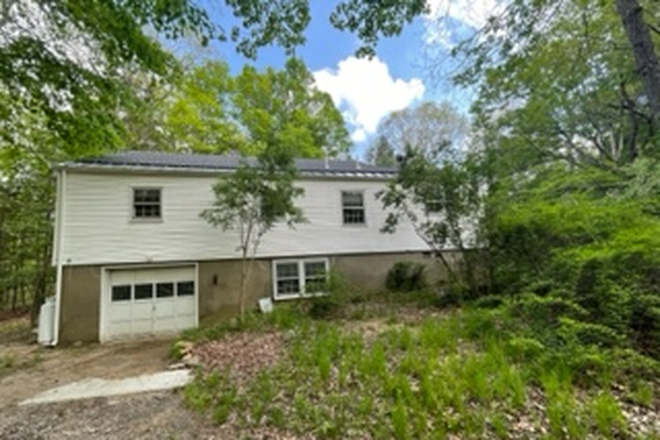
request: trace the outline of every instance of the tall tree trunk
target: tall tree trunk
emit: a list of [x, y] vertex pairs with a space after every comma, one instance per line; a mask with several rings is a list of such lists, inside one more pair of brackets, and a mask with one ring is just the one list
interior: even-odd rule
[[643, 9], [638, 0], [616, 0], [616, 5], [618, 13], [622, 21], [625, 32], [632, 47], [638, 72], [641, 76], [645, 92], [653, 114], [653, 118], [656, 123], [660, 122], [660, 67], [657, 55], [655, 51], [650, 31], [643, 18]]

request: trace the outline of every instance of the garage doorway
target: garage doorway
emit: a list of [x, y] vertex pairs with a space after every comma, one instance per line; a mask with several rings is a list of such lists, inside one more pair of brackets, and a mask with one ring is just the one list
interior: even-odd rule
[[101, 341], [116, 339], [129, 339], [133, 337], [173, 333], [197, 326], [197, 271], [194, 265], [187, 266], [122, 269], [107, 269], [102, 304]]

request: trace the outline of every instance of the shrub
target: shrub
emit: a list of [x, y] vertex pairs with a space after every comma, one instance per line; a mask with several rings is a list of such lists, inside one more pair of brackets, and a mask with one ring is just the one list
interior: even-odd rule
[[478, 308], [493, 309], [502, 306], [504, 302], [504, 298], [502, 296], [492, 295], [487, 295], [476, 299], [473, 303], [474, 307]]
[[595, 345], [602, 348], [610, 348], [624, 344], [625, 338], [613, 329], [599, 324], [590, 323], [577, 321], [566, 317], [561, 317], [560, 320], [559, 334], [568, 342], [583, 345]]
[[338, 296], [331, 293], [327, 295], [312, 297], [308, 312], [309, 316], [315, 319], [326, 319], [338, 316], [339, 315], [343, 305], [341, 300]]
[[561, 317], [568, 317], [576, 319], [584, 318], [586, 314], [583, 308], [571, 301], [555, 295], [551, 295], [546, 297], [541, 297], [531, 294], [524, 296], [517, 302], [512, 305], [512, 316], [521, 318], [530, 324], [535, 327], [548, 328], [554, 328], [558, 326]]
[[405, 261], [395, 263], [389, 271], [386, 277], [386, 285], [387, 289], [397, 292], [408, 292], [422, 290], [427, 286], [425, 272], [425, 266], [421, 263]]
[[505, 347], [505, 351], [508, 356], [512, 357], [515, 361], [524, 362], [533, 360], [539, 357], [545, 350], [544, 345], [539, 341], [535, 339], [526, 337], [514, 337], [507, 341]]

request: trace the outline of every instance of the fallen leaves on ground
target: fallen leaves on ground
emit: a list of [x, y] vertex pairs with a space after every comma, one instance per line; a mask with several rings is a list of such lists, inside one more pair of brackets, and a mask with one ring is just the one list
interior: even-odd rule
[[236, 380], [241, 383], [255, 376], [261, 371], [273, 367], [277, 362], [283, 350], [283, 336], [278, 333], [267, 333], [263, 334], [247, 332], [236, 334], [231, 334], [220, 340], [203, 343], [192, 348], [192, 355], [197, 358], [200, 366], [206, 370], [226, 371]]

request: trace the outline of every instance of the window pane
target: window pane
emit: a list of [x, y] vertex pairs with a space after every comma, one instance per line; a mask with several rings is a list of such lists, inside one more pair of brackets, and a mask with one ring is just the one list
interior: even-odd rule
[[160, 203], [160, 189], [134, 189], [134, 200], [136, 203], [145, 202]]
[[133, 201], [134, 213], [134, 217], [139, 218], [161, 218], [161, 189], [134, 189]]
[[305, 276], [308, 277], [321, 276], [325, 276], [326, 268], [325, 262], [305, 262], [304, 264], [305, 272]]
[[135, 292], [135, 300], [150, 299], [153, 297], [153, 284], [137, 284], [134, 286]]
[[126, 301], [131, 299], [131, 285], [121, 285], [119, 286], [112, 286], [112, 301]]
[[359, 192], [342, 192], [342, 205], [345, 207], [363, 207], [363, 193]]
[[174, 293], [174, 284], [172, 283], [160, 283], [156, 285], [156, 294], [157, 298], [173, 297]]
[[285, 278], [298, 277], [298, 263], [281, 263], [276, 265], [277, 279]]
[[344, 224], [364, 224], [365, 220], [364, 209], [343, 209], [343, 220]]
[[327, 291], [327, 282], [324, 276], [323, 278], [306, 278], [305, 283], [305, 293], [319, 293]]
[[192, 281], [188, 281], [186, 282], [178, 282], [177, 285], [177, 295], [180, 296], [190, 296], [194, 295], [194, 282]]
[[292, 279], [288, 280], [277, 280], [277, 294], [299, 294], [300, 292], [299, 283], [299, 279]]

